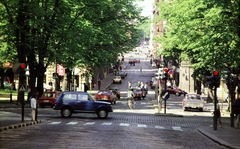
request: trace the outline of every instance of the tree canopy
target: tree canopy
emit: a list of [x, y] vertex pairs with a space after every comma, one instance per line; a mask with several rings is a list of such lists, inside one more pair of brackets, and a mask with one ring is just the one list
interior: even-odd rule
[[240, 22], [239, 0], [213, 0], [209, 1], [203, 0], [169, 0], [159, 4], [158, 9], [159, 7], [160, 16], [154, 21], [164, 20], [167, 22], [165, 27], [166, 33], [162, 36], [158, 36], [156, 41], [161, 43], [163, 50], [162, 54], [166, 56], [178, 56], [183, 61], [189, 61], [192, 65], [196, 74], [204, 75], [204, 72], [211, 71], [215, 69], [219, 71], [228, 70], [232, 70], [239, 67], [240, 55], [239, 43], [240, 43], [240, 30], [239, 26]]
[[29, 65], [31, 77], [41, 77], [49, 65], [53, 63], [61, 64], [71, 70], [75, 67], [82, 66], [90, 66], [94, 68], [108, 66], [116, 61], [118, 53], [126, 52], [133, 49], [140, 40], [140, 31], [138, 27], [144, 19], [140, 15], [141, 9], [137, 7], [133, 0], [83, 0], [80, 1], [76, 0], [37, 0], [33, 1], [29, 0], [1, 0], [0, 5], [0, 52], [0, 62], [8, 61], [12, 63], [19, 62], [25, 62]]

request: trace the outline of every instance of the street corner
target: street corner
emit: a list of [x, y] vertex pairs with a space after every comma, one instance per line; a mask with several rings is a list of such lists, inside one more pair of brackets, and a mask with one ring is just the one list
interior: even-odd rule
[[210, 126], [208, 126], [197, 128], [197, 131], [204, 136], [216, 143], [222, 146], [224, 146], [231, 149], [235, 149], [239, 148], [239, 142], [238, 133], [233, 129], [229, 127], [220, 127], [216, 129], [218, 130], [214, 130], [212, 125]]
[[31, 126], [32, 125], [39, 124], [43, 121], [40, 120], [36, 120], [38, 121], [32, 121], [15, 124], [13, 124], [6, 126], [4, 126], [0, 127], [0, 132], [2, 132], [8, 130], [15, 129], [23, 127]]

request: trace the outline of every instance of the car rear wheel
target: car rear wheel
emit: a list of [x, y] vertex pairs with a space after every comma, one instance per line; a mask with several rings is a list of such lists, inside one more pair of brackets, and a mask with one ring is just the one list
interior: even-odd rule
[[61, 113], [62, 117], [71, 117], [72, 113], [72, 110], [68, 107], [64, 108], [61, 110]]
[[101, 108], [101, 110], [100, 108], [97, 112], [97, 116], [102, 119], [106, 118], [108, 115], [108, 113], [106, 109]]
[[202, 112], [203, 112], [203, 108], [199, 108], [199, 111]]

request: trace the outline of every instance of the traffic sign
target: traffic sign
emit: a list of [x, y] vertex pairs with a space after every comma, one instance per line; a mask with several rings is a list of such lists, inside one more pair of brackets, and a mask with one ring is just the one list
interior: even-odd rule
[[163, 91], [161, 95], [163, 100], [167, 100], [170, 96], [170, 94], [168, 92], [164, 91]]
[[26, 84], [23, 84], [19, 85], [19, 90], [20, 92], [24, 92], [27, 91], [27, 87]]
[[169, 74], [173, 74], [174, 73], [173, 70], [169, 70], [168, 72]]

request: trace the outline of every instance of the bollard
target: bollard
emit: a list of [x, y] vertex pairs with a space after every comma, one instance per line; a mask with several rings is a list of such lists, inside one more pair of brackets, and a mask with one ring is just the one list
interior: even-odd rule
[[10, 93], [10, 103], [12, 103], [12, 93]]

